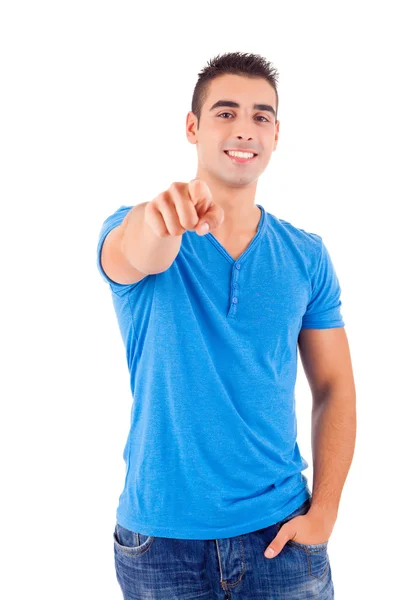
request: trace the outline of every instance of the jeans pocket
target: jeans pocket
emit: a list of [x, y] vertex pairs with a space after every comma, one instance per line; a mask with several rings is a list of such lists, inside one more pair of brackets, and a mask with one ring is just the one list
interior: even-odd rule
[[315, 544], [303, 544], [292, 540], [288, 540], [287, 545], [302, 553], [302, 556], [306, 559], [308, 567], [308, 574], [315, 579], [321, 580], [326, 576], [329, 566], [329, 556], [327, 551], [328, 541], [323, 543]]
[[301, 548], [307, 549], [309, 552], [313, 552], [313, 553], [327, 550], [328, 545], [329, 541], [324, 542], [316, 544], [306, 544], [298, 542], [294, 540], [288, 540], [288, 542], [286, 542], [292, 545], [298, 546]]
[[116, 523], [113, 535], [114, 546], [116, 550], [125, 554], [134, 555], [141, 554], [149, 549], [155, 538], [155, 536], [151, 536], [132, 531], [123, 527], [120, 524]]
[[[317, 544], [306, 544], [300, 543], [294, 540], [287, 540], [286, 545], [291, 547], [295, 551], [301, 552], [303, 557], [306, 561], [309, 575], [315, 579], [322, 580], [326, 575], [329, 565], [329, 559], [327, 550], [328, 546], [328, 541]], [[302, 505], [282, 520], [277, 523], [278, 532], [284, 524], [297, 516], [303, 515], [307, 513], [311, 505], [311, 500], [307, 499]]]

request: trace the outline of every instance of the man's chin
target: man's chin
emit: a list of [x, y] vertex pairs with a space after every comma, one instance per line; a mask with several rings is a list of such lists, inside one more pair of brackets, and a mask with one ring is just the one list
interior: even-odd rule
[[236, 188], [240, 188], [247, 187], [253, 185], [257, 181], [257, 177], [256, 179], [251, 179], [247, 177], [247, 178], [243, 176], [237, 176], [235, 177], [222, 178], [221, 180], [222, 182], [223, 183], [229, 187]]

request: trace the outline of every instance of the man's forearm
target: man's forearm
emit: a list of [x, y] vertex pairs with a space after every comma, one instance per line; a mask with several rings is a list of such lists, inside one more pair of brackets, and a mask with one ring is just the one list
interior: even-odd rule
[[326, 519], [334, 522], [337, 517], [340, 499], [345, 481], [353, 458], [356, 438], [356, 400], [354, 390], [343, 390], [338, 386], [328, 392], [323, 399], [313, 399], [312, 422], [313, 483], [312, 499], [309, 513], [316, 514], [323, 514]]

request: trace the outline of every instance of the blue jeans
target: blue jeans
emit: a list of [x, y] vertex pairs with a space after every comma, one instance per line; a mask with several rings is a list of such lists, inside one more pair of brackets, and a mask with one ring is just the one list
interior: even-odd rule
[[116, 523], [113, 536], [116, 576], [125, 600], [151, 599], [156, 600], [228, 600], [236, 598], [242, 600], [334, 600], [334, 590], [327, 548], [329, 541], [321, 544], [308, 545], [289, 540], [275, 558], [269, 559], [264, 556], [264, 552], [283, 524], [292, 518], [307, 513], [310, 506], [309, 498], [300, 507], [276, 524], [240, 536], [210, 540], [191, 540], [150, 536], [128, 530]]

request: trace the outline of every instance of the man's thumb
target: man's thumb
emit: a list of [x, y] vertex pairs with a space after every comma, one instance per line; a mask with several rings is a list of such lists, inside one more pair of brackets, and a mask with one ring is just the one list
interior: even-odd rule
[[277, 556], [281, 551], [287, 542], [290, 538], [289, 533], [287, 528], [285, 528], [286, 523], [282, 527], [264, 552], [264, 556], [267, 558], [273, 558]]

